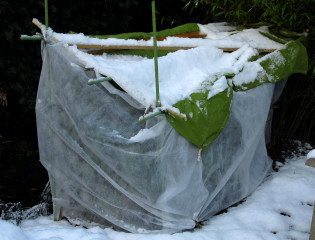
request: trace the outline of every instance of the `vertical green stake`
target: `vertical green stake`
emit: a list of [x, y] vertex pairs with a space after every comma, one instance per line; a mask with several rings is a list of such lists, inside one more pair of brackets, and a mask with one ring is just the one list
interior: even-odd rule
[[158, 54], [157, 45], [156, 28], [156, 24], [155, 7], [155, 0], [152, 0], [152, 14], [153, 32], [154, 52], [154, 58], [155, 72], [155, 76], [156, 94], [156, 107], [160, 107], [161, 103], [160, 105], [159, 87], [159, 83], [158, 68]]
[[49, 25], [48, 24], [48, 0], [45, 0], [45, 22], [46, 30], [47, 30]]

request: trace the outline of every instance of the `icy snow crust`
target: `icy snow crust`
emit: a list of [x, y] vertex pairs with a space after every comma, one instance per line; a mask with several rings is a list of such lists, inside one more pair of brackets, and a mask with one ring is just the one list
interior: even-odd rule
[[[158, 46], [177, 46], [196, 47], [189, 50], [180, 50], [174, 53], [169, 53], [167, 56], [159, 58], [159, 71], [160, 97], [162, 105], [167, 108], [170, 107], [177, 102], [186, 98], [192, 93], [202, 91], [201, 85], [205, 81], [210, 79], [214, 76], [220, 79], [218, 85], [212, 86], [209, 98], [225, 90], [222, 86], [227, 86], [227, 80], [221, 77], [227, 74], [240, 74], [235, 79], [235, 83], [239, 85], [253, 81], [263, 69], [258, 62], [247, 62], [251, 57], [258, 54], [256, 48], [265, 49], [280, 49], [283, 45], [273, 41], [260, 34], [259, 31], [268, 31], [266, 27], [237, 31], [231, 26], [227, 26], [226, 23], [212, 23], [207, 25], [199, 25], [200, 32], [207, 35], [207, 39], [191, 39], [175, 37], [168, 37], [163, 41], [158, 41]], [[155, 106], [155, 85], [154, 64], [152, 59], [134, 56], [112, 56], [104, 53], [102, 56], [95, 56], [79, 50], [75, 46], [68, 46], [69, 54], [75, 55], [80, 63], [87, 68], [92, 68], [98, 73], [113, 78], [115, 82], [131, 96], [146, 107]], [[67, 44], [93, 44], [105, 46], [153, 46], [153, 40], [146, 41], [142, 40], [125, 39], [102, 39], [92, 38], [81, 34], [62, 34], [53, 32], [51, 29], [47, 31], [49, 39]], [[226, 53], [217, 48], [240, 48], [232, 53]]]

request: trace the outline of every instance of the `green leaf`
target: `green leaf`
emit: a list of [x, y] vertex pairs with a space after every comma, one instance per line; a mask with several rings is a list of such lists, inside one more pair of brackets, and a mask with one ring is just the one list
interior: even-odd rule
[[232, 88], [230, 86], [229, 88], [208, 99], [209, 91], [195, 93], [191, 93], [190, 97], [176, 103], [174, 107], [178, 108], [182, 114], [186, 114], [187, 121], [179, 118], [173, 118], [167, 115], [167, 119], [174, 129], [188, 140], [199, 148], [206, 149], [220, 134], [224, 128], [229, 118], [233, 94]]
[[264, 72], [259, 73], [257, 78], [249, 83], [243, 84], [239, 86], [237, 85], [234, 86], [234, 90], [239, 91], [244, 91], [258, 86], [265, 83], [274, 83], [286, 78], [295, 73], [299, 73], [306, 74], [308, 69], [308, 58], [306, 49], [299, 39], [298, 40], [287, 43], [285, 48], [281, 49], [267, 55], [263, 61], [257, 60], [264, 70]]

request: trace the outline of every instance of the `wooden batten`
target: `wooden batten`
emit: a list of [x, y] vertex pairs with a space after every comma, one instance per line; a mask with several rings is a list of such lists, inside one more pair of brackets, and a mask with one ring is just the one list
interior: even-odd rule
[[[164, 40], [168, 37], [172, 37], [189, 38], [204, 38], [208, 35], [204, 34], [199, 33], [201, 32], [187, 32], [189, 33], [184, 33], [180, 34], [167, 36], [163, 37], [158, 37], [157, 40], [160, 41]], [[148, 39], [142, 39], [145, 40], [150, 40], [150, 38], [146, 38]]]
[[[82, 44], [69, 44], [70, 46], [75, 45], [80, 49], [94, 49], [91, 51], [96, 50], [103, 50], [103, 52], [108, 52], [118, 50], [153, 50], [154, 47], [152, 46], [131, 45], [112, 45], [106, 46], [102, 45]], [[177, 46], [159, 46], [158, 49], [161, 50], [178, 50], [183, 49], [185, 50], [190, 49], [195, 47]]]
[[[119, 50], [153, 50], [153, 46], [142, 46], [124, 45], [126, 46], [120, 45], [116, 45], [106, 46], [102, 45], [82, 44], [76, 44], [77, 48], [82, 49], [92, 49], [88, 51], [88, 53], [95, 54], [100, 54], [103, 52], [109, 52]], [[195, 47], [179, 46], [158, 46], [159, 51], [160, 50], [185, 50], [190, 49]], [[258, 52], [263, 53], [270, 53], [275, 51], [277, 49], [257, 49]], [[240, 48], [218, 48], [226, 52], [232, 52], [237, 50]], [[76, 45], [74, 44], [68, 44], [71, 45]]]

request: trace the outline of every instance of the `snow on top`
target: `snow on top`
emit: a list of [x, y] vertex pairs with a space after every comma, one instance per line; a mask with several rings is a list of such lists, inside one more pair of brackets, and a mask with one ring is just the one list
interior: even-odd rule
[[[260, 34], [259, 31], [267, 31], [267, 28], [251, 29], [240, 31], [234, 31], [234, 28], [223, 23], [214, 23], [206, 25], [199, 25], [201, 33], [207, 34], [207, 39], [196, 39], [173, 37], [168, 37], [162, 41], [158, 41], [158, 46], [178, 46], [195, 47], [188, 50], [180, 50], [162, 57], [158, 58], [160, 99], [163, 107], [170, 107], [179, 101], [189, 97], [192, 92], [203, 91], [202, 86], [206, 86], [202, 83], [212, 81], [215, 77], [219, 83], [209, 85], [209, 98], [220, 92], [224, 91], [228, 86], [226, 78], [222, 76], [229, 74], [237, 74], [235, 78], [236, 84], [239, 85], [253, 81], [258, 74], [263, 71], [262, 67], [257, 63], [247, 62], [251, 57], [258, 54], [256, 48], [271, 49], [278, 49], [283, 47], [283, 45], [273, 41]], [[155, 106], [156, 98], [154, 63], [153, 59], [148, 59], [143, 57], [127, 56], [113, 56], [105, 53], [102, 55], [94, 56], [78, 49], [76, 45], [70, 46], [68, 44], [93, 44], [105, 46], [153, 46], [153, 40], [146, 41], [130, 39], [126, 40], [122, 39], [102, 39], [92, 38], [81, 34], [64, 34], [56, 33], [49, 29], [47, 39], [52, 39], [56, 42], [61, 42], [68, 50], [69, 54], [76, 56], [79, 63], [88, 68], [93, 68], [97, 74], [101, 74], [112, 78], [119, 86], [140, 103], [146, 107]], [[223, 52], [220, 48], [237, 48], [239, 49], [231, 53]]]
[[[158, 59], [160, 95], [161, 102], [163, 106], [171, 106], [177, 102], [189, 96], [193, 92], [200, 91], [201, 83], [211, 78], [212, 75], [221, 75], [233, 71], [233, 65], [227, 67], [225, 62], [235, 63], [238, 61], [236, 58], [216, 48], [210, 47], [200, 47], [187, 50], [180, 50]], [[110, 77], [130, 95], [145, 106], [155, 106], [155, 82], [154, 65], [152, 59], [143, 58], [135, 60], [134, 56], [125, 56], [121, 58], [104, 54], [101, 56], [94, 56], [78, 50], [75, 46], [70, 46], [69, 51], [80, 59], [83, 64], [87, 67], [92, 67], [96, 72]], [[225, 90], [221, 88], [219, 92]]]
[[230, 36], [231, 32], [235, 31], [236, 28], [234, 26], [228, 25], [229, 24], [225, 22], [221, 22], [219, 23], [210, 23], [205, 25], [199, 24], [198, 25], [199, 29], [201, 34], [207, 34], [207, 38], [212, 39], [221, 39]]
[[[274, 41], [260, 34], [259, 31], [268, 32], [267, 27], [262, 27], [255, 29], [247, 29], [240, 31], [232, 31], [236, 27], [229, 26], [224, 23], [209, 23], [211, 24], [204, 25], [198, 24], [201, 33], [207, 35], [206, 39], [194, 38], [168, 37], [162, 41], [158, 41], [158, 46], [185, 46], [189, 47], [210, 46], [220, 48], [239, 48], [245, 43], [254, 48], [271, 49], [277, 49], [282, 47], [282, 44]], [[148, 40], [122, 39], [109, 38], [107, 39], [100, 39], [87, 36], [82, 33], [74, 34], [68, 34], [51, 32], [51, 37], [54, 39], [64, 43], [75, 44], [86, 44], [108, 46], [153, 46], [153, 39]]]
[[263, 239], [274, 240], [288, 239], [305, 240], [309, 239], [309, 235], [313, 209], [315, 198], [315, 169], [304, 165], [307, 157], [305, 156], [295, 156], [287, 160], [286, 164], [280, 168], [278, 172], [271, 173], [258, 189], [242, 203], [236, 207], [230, 208], [227, 213], [221, 214], [212, 218], [200, 229], [174, 234], [157, 233], [143, 234], [138, 234], [119, 232], [112, 229], [88, 224], [86, 229], [81, 226], [73, 226], [64, 220], [57, 222], [53, 222], [53, 216], [45, 217], [41, 217], [31, 220], [25, 220], [18, 226], [0, 219], [0, 232], [2, 240], [93, 240], [179, 240], [203, 239], [222, 240], [259, 240]]
[[206, 39], [219, 40], [229, 40], [236, 43], [240, 42], [244, 43], [245, 42], [251, 46], [255, 48], [276, 49], [281, 48], [282, 44], [281, 44], [263, 36], [258, 32], [268, 32], [268, 27], [264, 26], [254, 29], [245, 29], [241, 31], [236, 31], [235, 27], [231, 26], [224, 22], [220, 23], [212, 23], [205, 25], [198, 24], [201, 33], [207, 35]]
[[[188, 97], [191, 93], [195, 92], [202, 91], [202, 83], [206, 81], [210, 81], [214, 76], [220, 79], [220, 84], [214, 84], [210, 89], [212, 96], [223, 91], [228, 87], [226, 79], [220, 78], [226, 74], [234, 73], [237, 74], [248, 64], [248, 59], [252, 56], [256, 55], [257, 51], [248, 45], [245, 45], [233, 53], [226, 53], [219, 49], [213, 47], [203, 46], [187, 50], [180, 50], [158, 59], [159, 75], [160, 97], [162, 105], [170, 107], [177, 102]], [[118, 85], [139, 102], [146, 106], [155, 106], [155, 83], [154, 64], [152, 59], [143, 58], [132, 56], [113, 56], [106, 54], [99, 56], [94, 56], [79, 50], [74, 46], [69, 46], [69, 52], [77, 57], [85, 67], [93, 68], [98, 73], [113, 78]], [[262, 70], [261, 66], [260, 68], [256, 69], [249, 68], [249, 71], [254, 72], [250, 76], [257, 74], [257, 70]], [[246, 81], [247, 77], [240, 80]]]
[[315, 149], [314, 149], [310, 151], [307, 155], [307, 159], [315, 158]]
[[210, 82], [209, 86], [206, 87], [209, 91], [207, 98], [208, 99], [209, 99], [219, 93], [224, 91], [224, 90], [228, 88], [228, 84], [226, 79], [225, 76], [221, 76], [218, 80], [214, 79], [212, 79], [217, 81], [210, 81]]
[[[277, 42], [273, 41], [259, 33], [260, 31], [267, 32], [269, 31], [265, 26], [257, 29], [246, 29], [242, 31], [229, 32], [234, 27], [226, 26], [221, 23], [212, 23], [207, 25], [203, 25], [199, 24], [200, 32], [207, 35], [206, 39], [194, 38], [168, 37], [162, 41], [158, 41], [158, 46], [185, 46], [189, 47], [210, 46], [220, 48], [239, 48], [245, 44], [245, 43], [254, 48], [271, 49], [277, 49], [282, 47], [283, 45]], [[76, 34], [68, 34], [51, 32], [51, 38], [64, 43], [75, 44], [84, 44], [108, 46], [153, 46], [153, 39], [148, 40], [122, 39], [109, 38], [107, 39], [100, 39], [87, 36], [82, 33]]]

